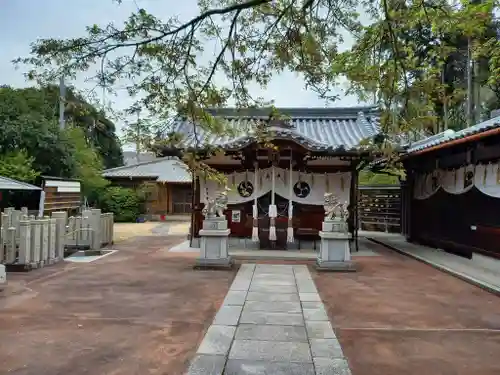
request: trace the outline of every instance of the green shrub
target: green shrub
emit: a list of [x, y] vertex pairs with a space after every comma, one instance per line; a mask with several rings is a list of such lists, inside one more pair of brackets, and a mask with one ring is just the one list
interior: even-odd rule
[[135, 222], [140, 214], [141, 206], [142, 202], [139, 196], [135, 190], [129, 188], [117, 187], [107, 187], [104, 192], [104, 193], [100, 199], [100, 203], [99, 205], [103, 212], [113, 212], [115, 222]]

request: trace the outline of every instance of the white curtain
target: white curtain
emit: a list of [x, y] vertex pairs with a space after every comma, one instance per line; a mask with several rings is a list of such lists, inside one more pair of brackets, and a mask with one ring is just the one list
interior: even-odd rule
[[433, 195], [441, 188], [446, 192], [452, 194], [462, 194], [467, 192], [475, 186], [480, 191], [486, 195], [494, 197], [500, 197], [500, 178], [499, 173], [500, 163], [489, 164], [469, 165], [451, 170], [437, 170], [432, 173], [417, 175], [415, 183], [414, 198], [420, 200], [428, 199]]
[[474, 185], [475, 183], [476, 188], [484, 194], [496, 198], [500, 198], [500, 163], [494, 163], [496, 164], [479, 165], [476, 167], [475, 178]]
[[[299, 180], [300, 175], [300, 181], [306, 182], [309, 185], [310, 191], [308, 195], [302, 198], [297, 196], [292, 190], [292, 195], [290, 199], [289, 186], [289, 175], [290, 171], [287, 169], [276, 168], [275, 173], [276, 178], [275, 183], [275, 193], [288, 200], [299, 203], [313, 205], [323, 205], [324, 201], [324, 195], [328, 187], [328, 192], [332, 193], [338, 197], [340, 201], [349, 203], [349, 194], [351, 177], [351, 173], [338, 173], [322, 174], [304, 173], [293, 171], [292, 178], [294, 186]], [[253, 200], [255, 196], [260, 197], [271, 191], [272, 185], [272, 179], [271, 168], [258, 170], [257, 174], [258, 184], [257, 189], [255, 189], [254, 182], [254, 171], [230, 174], [227, 176], [228, 180], [228, 186], [231, 190], [228, 193], [228, 204], [238, 204], [248, 202]], [[207, 196], [214, 197], [217, 191], [224, 188], [212, 180], [206, 180], [200, 179], [201, 201], [204, 202]], [[246, 181], [250, 182], [253, 187], [253, 191], [251, 195], [243, 197], [239, 194], [238, 189], [239, 184]]]

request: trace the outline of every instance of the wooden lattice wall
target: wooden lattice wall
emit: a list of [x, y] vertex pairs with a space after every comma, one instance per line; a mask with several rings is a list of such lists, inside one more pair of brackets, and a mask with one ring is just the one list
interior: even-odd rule
[[397, 233], [401, 233], [401, 191], [400, 186], [363, 186], [358, 188], [358, 211], [359, 229], [361, 230]]

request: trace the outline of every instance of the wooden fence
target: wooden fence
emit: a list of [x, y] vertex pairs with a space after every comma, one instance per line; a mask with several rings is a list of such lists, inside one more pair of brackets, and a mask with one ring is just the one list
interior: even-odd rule
[[109, 213], [102, 214], [99, 209], [85, 210], [81, 216], [68, 218], [66, 212], [53, 212], [51, 217], [36, 218], [32, 215], [27, 216], [27, 209], [23, 208], [19, 211], [12, 208], [6, 208], [0, 217], [0, 264], [22, 266], [26, 268], [36, 268], [55, 263], [64, 259], [65, 249], [77, 248], [82, 249], [92, 249], [97, 250], [113, 242], [113, 214]]
[[360, 230], [388, 232], [397, 233], [401, 233], [401, 190], [399, 186], [360, 186], [358, 190], [358, 224]]

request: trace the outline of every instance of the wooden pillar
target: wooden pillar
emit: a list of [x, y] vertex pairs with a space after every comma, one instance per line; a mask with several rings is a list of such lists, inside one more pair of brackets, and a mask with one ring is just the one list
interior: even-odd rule
[[413, 230], [412, 220], [413, 210], [412, 208], [414, 200], [413, 201], [414, 190], [414, 186], [415, 180], [413, 170], [407, 168], [407, 179], [406, 186], [407, 184], [406, 193], [406, 200], [407, 202], [405, 211], [406, 223], [405, 223], [407, 230], [405, 234], [408, 241], [412, 241], [414, 231]]
[[167, 212], [168, 214], [172, 214], [174, 210], [173, 209], [173, 205], [172, 192], [174, 185], [167, 183], [165, 185], [166, 192], [167, 206]]
[[193, 176], [192, 189], [193, 193], [192, 198], [191, 223], [190, 232], [190, 245], [192, 245], [193, 238], [200, 236], [198, 234], [200, 229], [198, 224], [202, 209], [200, 201], [200, 182], [198, 176]]
[[359, 195], [359, 172], [356, 167], [351, 175], [351, 180], [355, 181], [354, 182], [353, 184], [354, 206], [354, 235], [355, 247], [357, 253], [359, 250], [358, 234], [359, 228], [358, 205]]

